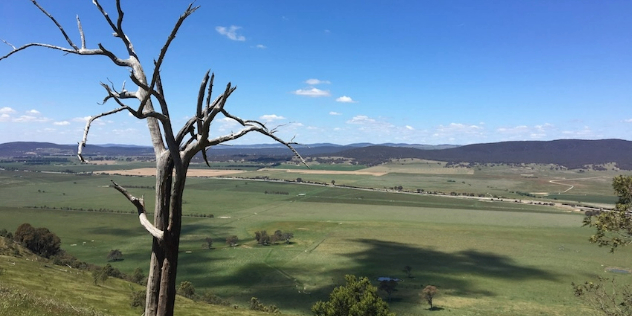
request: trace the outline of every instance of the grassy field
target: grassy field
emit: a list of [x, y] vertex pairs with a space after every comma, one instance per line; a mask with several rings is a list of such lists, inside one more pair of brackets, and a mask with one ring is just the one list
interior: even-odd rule
[[[242, 306], [254, 295], [266, 304], [276, 304], [285, 313], [309, 314], [309, 307], [319, 299], [324, 299], [334, 286], [341, 284], [345, 274], [368, 276], [374, 281], [381, 276], [402, 278], [390, 305], [399, 315], [455, 314], [460, 315], [576, 315], [587, 313], [573, 294], [570, 284], [610, 275], [604, 271], [609, 267], [629, 268], [632, 257], [625, 249], [613, 254], [586, 241], [592, 230], [581, 227], [582, 215], [551, 207], [482, 200], [356, 190], [327, 186], [245, 180], [229, 180], [189, 178], [185, 195], [185, 212], [178, 279], [191, 281], [199, 290], [208, 289]], [[111, 178], [126, 187], [153, 187], [152, 177], [95, 176], [0, 171], [0, 228], [14, 229], [23, 222], [50, 229], [62, 238], [63, 248], [82, 260], [103, 265], [110, 249], [121, 249], [125, 259], [112, 264], [130, 274], [137, 266], [147, 270], [151, 240], [139, 225], [130, 205], [120, 194], [107, 186]], [[534, 176], [525, 176], [528, 166], [518, 170], [503, 166], [474, 169], [473, 174], [399, 173], [378, 177], [345, 175], [335, 178], [336, 183], [380, 184], [384, 187], [417, 185], [452, 191], [461, 187], [496, 190], [507, 194], [511, 191], [538, 192], [563, 185], [549, 183], [549, 179], [612, 178], [612, 173], [591, 171], [581, 174], [543, 167], [539, 170], [529, 169]], [[278, 230], [293, 232], [295, 237], [290, 245], [259, 246], [253, 239], [256, 230]], [[592, 192], [591, 200], [609, 202], [613, 197], [600, 181], [574, 180], [584, 186], [579, 192]], [[427, 284], [437, 285], [441, 293], [434, 301], [443, 310], [431, 312], [420, 301], [418, 293]], [[149, 188], [131, 188], [132, 194], [145, 196], [149, 208], [153, 207], [153, 190]], [[223, 239], [231, 235], [238, 235], [241, 244], [233, 249], [224, 245]], [[205, 237], [216, 239], [214, 250], [202, 249]], [[304, 174], [302, 179], [329, 179], [326, 175]], [[401, 269], [411, 265], [413, 278], [407, 278]], [[122, 211], [127, 213], [90, 212], [86, 209]], [[629, 275], [616, 275], [623, 283], [632, 281]], [[566, 193], [572, 201], [582, 194], [572, 195], [574, 189]], [[214, 214], [214, 218], [190, 216]], [[60, 210], [66, 208], [85, 211]]]

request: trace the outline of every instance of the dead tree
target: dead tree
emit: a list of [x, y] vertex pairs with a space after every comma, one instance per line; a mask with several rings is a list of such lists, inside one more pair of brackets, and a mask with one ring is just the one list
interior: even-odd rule
[[[40, 6], [35, 0], [31, 0], [36, 7], [54, 23], [65, 39], [69, 47], [40, 43], [29, 43], [18, 48], [5, 41], [13, 50], [0, 58], [1, 61], [14, 54], [31, 47], [43, 47], [63, 52], [68, 54], [104, 56], [117, 66], [130, 70], [130, 78], [136, 87], [134, 91], [126, 90], [125, 85], [117, 91], [112, 84], [102, 84], [106, 94], [102, 102], [114, 101], [117, 106], [112, 110], [91, 117], [86, 124], [83, 135], [78, 147], [78, 159], [85, 161], [83, 154], [91, 124], [96, 119], [122, 111], [127, 111], [137, 118], [146, 120], [154, 150], [156, 163], [155, 208], [153, 225], [146, 217], [143, 199], [134, 197], [124, 188], [114, 182], [114, 187], [124, 195], [137, 209], [141, 224], [153, 237], [151, 260], [148, 278], [145, 316], [173, 315], [176, 290], [176, 278], [183, 198], [187, 170], [192, 159], [196, 154], [201, 153], [208, 166], [206, 151], [209, 147], [239, 138], [251, 132], [261, 133], [286, 146], [297, 155], [292, 146], [294, 142], [286, 142], [275, 136], [275, 129], [270, 130], [262, 123], [251, 120], [244, 120], [229, 113], [225, 108], [228, 97], [236, 90], [229, 82], [221, 95], [211, 100], [214, 77], [208, 70], [202, 80], [197, 97], [197, 104], [192, 105], [193, 116], [178, 130], [174, 130], [162, 84], [160, 70], [165, 56], [181, 25], [198, 7], [189, 6], [178, 19], [153, 64], [153, 70], [147, 73], [129, 38], [123, 30], [124, 13], [121, 6], [120, 0], [116, 0], [117, 16], [114, 20], [96, 0], [92, 1], [126, 51], [126, 57], [119, 57], [99, 43], [96, 48], [87, 48], [85, 37], [79, 16], [76, 20], [81, 43], [75, 43], [53, 16]], [[239, 131], [227, 135], [211, 136], [209, 130], [212, 122], [220, 114], [239, 123], [242, 127]], [[135, 105], [128, 105], [131, 100]]]

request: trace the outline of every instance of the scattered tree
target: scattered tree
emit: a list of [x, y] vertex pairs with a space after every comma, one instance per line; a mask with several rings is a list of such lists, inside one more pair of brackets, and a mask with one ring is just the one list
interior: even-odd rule
[[123, 260], [123, 256], [122, 252], [118, 249], [116, 249], [110, 251], [107, 256], [107, 261], [111, 262], [114, 261], [118, 261]]
[[212, 249], [213, 241], [211, 237], [207, 237], [206, 239], [205, 237], [205, 243], [202, 245], [207, 249]]
[[387, 293], [388, 297], [388, 302], [391, 302], [391, 296], [393, 292], [397, 291], [396, 286], [397, 288], [398, 282], [392, 279], [388, 279], [390, 280], [384, 280], [380, 281], [379, 288], [379, 290], [381, 290]]
[[258, 244], [265, 245], [269, 245], [271, 241], [271, 239], [270, 237], [265, 230], [261, 230], [263, 231], [256, 231], [255, 234], [255, 238]]
[[60, 252], [61, 239], [46, 228], [35, 228], [28, 223], [24, 223], [19, 226], [13, 236], [14, 240], [33, 252], [38, 255], [44, 257], [49, 258]]
[[394, 316], [394, 313], [389, 312], [388, 304], [381, 299], [377, 294], [377, 288], [371, 284], [368, 278], [364, 277], [357, 278], [355, 275], [345, 275], [346, 285], [336, 287], [329, 296], [329, 300], [325, 302], [320, 301], [313, 305], [312, 310], [315, 316]]
[[409, 266], [405, 266], [403, 270], [404, 274], [405, 272], [408, 278], [412, 278], [412, 272], [411, 274], [412, 268]]
[[[117, 16], [110, 16], [97, 0], [92, 1], [124, 48], [126, 58], [100, 44], [95, 48], [87, 48], [82, 25], [77, 16], [77, 23], [81, 42], [78, 46], [68, 35], [60, 23], [34, 0], [35, 6], [56, 25], [69, 47], [38, 43], [31, 43], [18, 47], [9, 44], [14, 50], [0, 57], [0, 61], [31, 47], [42, 47], [76, 55], [91, 55], [107, 57], [114, 65], [128, 69], [131, 81], [135, 86], [134, 91], [126, 90], [125, 85], [118, 91], [113, 85], [101, 84], [105, 90], [104, 102], [113, 101], [118, 105], [112, 110], [93, 116], [87, 121], [82, 139], [79, 143], [77, 155], [81, 161], [85, 161], [83, 152], [92, 122], [96, 119], [123, 111], [127, 111], [136, 118], [146, 120], [156, 160], [155, 208], [153, 225], [146, 217], [144, 201], [131, 194], [124, 188], [113, 182], [113, 187], [123, 194], [137, 209], [141, 225], [153, 236], [152, 251], [147, 287], [145, 316], [173, 315], [176, 291], [176, 282], [183, 199], [187, 171], [192, 158], [200, 152], [207, 164], [206, 152], [209, 147], [237, 139], [251, 132], [261, 133], [286, 146], [296, 154], [291, 142], [286, 142], [274, 135], [275, 129], [270, 130], [260, 122], [242, 119], [229, 113], [225, 108], [226, 101], [236, 88], [229, 83], [219, 97], [211, 99], [214, 77], [207, 71], [203, 78], [191, 118], [178, 130], [173, 126], [160, 75], [163, 62], [170, 46], [184, 21], [199, 8], [189, 5], [177, 21], [156, 59], [145, 69], [128, 34], [123, 29], [123, 11], [120, 0], [116, 0]], [[210, 126], [219, 114], [239, 124], [241, 129], [226, 135], [211, 137]], [[125, 104], [130, 100], [136, 100], [136, 105]]]
[[283, 237], [283, 232], [280, 230], [276, 230], [273, 236], [272, 237], [271, 241], [272, 243], [276, 243], [277, 241], [285, 239]]
[[429, 285], [422, 290], [422, 291], [421, 295], [422, 299], [430, 305], [430, 310], [433, 310], [433, 299], [436, 295], [438, 290], [435, 286]]
[[290, 238], [291, 240], [294, 236], [293, 233], [289, 232], [285, 232], [287, 233], [283, 233], [283, 239], [284, 239], [286, 244], [290, 244]]
[[332, 187], [333, 186], [335, 186], [335, 180], [331, 180]]
[[230, 247], [234, 247], [237, 246], [238, 242], [238, 237], [235, 235], [231, 236], [226, 239], [226, 245], [227, 243]]

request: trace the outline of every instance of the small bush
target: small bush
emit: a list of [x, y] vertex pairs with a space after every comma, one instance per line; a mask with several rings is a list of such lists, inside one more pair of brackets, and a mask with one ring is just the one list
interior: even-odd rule
[[191, 282], [187, 281], [182, 281], [184, 282], [181, 282], [177, 290], [177, 293], [181, 295], [191, 299], [195, 298], [195, 288], [193, 284]]
[[203, 293], [202, 297], [202, 301], [203, 301], [209, 304], [216, 305], [229, 306], [231, 305], [230, 301], [227, 300], [220, 297], [209, 291]]
[[144, 290], [140, 290], [138, 291], [133, 291], [130, 295], [130, 301], [131, 299], [130, 306], [133, 307], [140, 307], [143, 309], [145, 308], [146, 296], [146, 291]]
[[250, 310], [260, 311], [264, 312], [273, 313], [280, 313], [280, 310], [275, 305], [271, 305], [267, 306], [259, 302], [258, 298], [254, 297], [252, 297], [250, 303]]

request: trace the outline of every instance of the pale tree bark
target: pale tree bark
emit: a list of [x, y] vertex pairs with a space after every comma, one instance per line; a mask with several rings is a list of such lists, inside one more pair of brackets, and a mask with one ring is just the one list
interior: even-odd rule
[[[76, 45], [56, 19], [35, 1], [31, 0], [35, 6], [53, 22], [67, 42], [69, 47], [40, 43], [29, 43], [18, 48], [3, 40], [13, 50], [0, 57], [0, 61], [29, 47], [42, 47], [77, 55], [97, 55], [107, 57], [113, 64], [130, 70], [130, 79], [136, 86], [134, 91], [127, 91], [124, 84], [118, 92], [112, 84], [102, 84], [106, 94], [103, 103], [113, 100], [117, 105], [115, 109], [93, 116], [87, 121], [82, 138], [78, 146], [78, 158], [84, 162], [83, 150], [86, 145], [90, 126], [94, 120], [123, 111], [127, 111], [137, 118], [146, 120], [155, 154], [156, 168], [156, 186], [154, 220], [153, 224], [147, 219], [143, 198], [136, 198], [120, 185], [113, 183], [114, 188], [123, 194], [137, 209], [141, 225], [150, 233], [153, 239], [150, 267], [148, 277], [145, 316], [164, 315], [173, 315], [176, 291], [176, 278], [181, 224], [183, 195], [189, 163], [196, 154], [201, 153], [208, 166], [206, 151], [209, 147], [237, 139], [251, 132], [261, 133], [286, 146], [300, 158], [293, 146], [294, 142], [287, 142], [275, 136], [276, 129], [269, 130], [263, 123], [251, 120], [244, 120], [229, 113], [225, 108], [228, 97], [236, 90], [229, 83], [221, 94], [211, 101], [214, 76], [207, 71], [200, 86], [196, 105], [191, 105], [195, 112], [183, 127], [176, 133], [172, 126], [160, 76], [160, 69], [165, 56], [181, 25], [198, 8], [189, 5], [177, 21], [153, 64], [153, 70], [148, 78], [130, 39], [123, 30], [123, 12], [120, 0], [116, 0], [117, 16], [113, 21], [97, 0], [92, 1], [112, 30], [114, 36], [120, 40], [126, 51], [126, 58], [121, 58], [100, 44], [95, 48], [87, 48], [81, 21], [77, 16], [77, 25], [81, 43]], [[210, 131], [211, 123], [219, 114], [240, 124], [241, 130], [227, 135], [211, 136]], [[134, 106], [126, 104], [128, 100], [136, 102]]]

